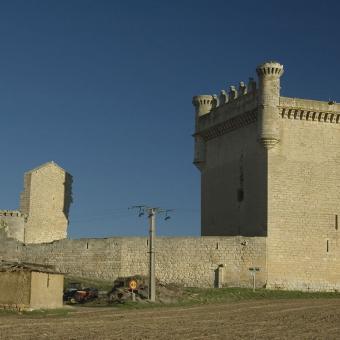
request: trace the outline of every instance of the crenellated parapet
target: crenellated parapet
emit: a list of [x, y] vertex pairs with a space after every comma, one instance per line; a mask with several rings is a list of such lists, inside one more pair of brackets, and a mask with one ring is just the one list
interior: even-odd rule
[[210, 113], [213, 107], [213, 103], [214, 99], [212, 95], [197, 95], [199, 96], [194, 96], [192, 102], [195, 108], [196, 114], [196, 115], [198, 118]]
[[323, 123], [340, 124], [340, 104], [333, 101], [322, 101], [310, 100], [306, 99], [294, 98], [280, 97], [279, 111], [282, 118], [285, 119], [305, 121]]
[[205, 142], [220, 135], [242, 127], [255, 122], [256, 120], [257, 94], [257, 90], [256, 83], [253, 78], [249, 78], [248, 84], [242, 81], [237, 86], [231, 85], [228, 90], [222, 89], [219, 95], [204, 95], [194, 96], [192, 101], [196, 112], [196, 130], [194, 135], [195, 139], [195, 149], [194, 164], [202, 171], [205, 161]]
[[0, 210], [0, 239], [5, 238], [13, 238], [22, 242], [24, 241], [25, 225], [27, 220], [27, 216], [21, 212], [17, 210]]
[[0, 210], [0, 218], [3, 217], [9, 218], [12, 217], [25, 217], [27, 216], [19, 211], [15, 210]]
[[213, 95], [208, 95], [196, 96], [192, 99], [196, 109], [196, 126], [195, 137], [197, 142], [199, 136], [205, 141], [208, 136], [216, 136], [244, 126], [244, 122], [251, 123], [257, 121], [258, 139], [265, 148], [269, 149], [276, 145], [280, 140], [280, 114], [279, 110], [280, 100], [280, 78], [283, 73], [283, 67], [279, 62], [270, 61], [262, 64], [255, 69], [258, 76], [259, 83], [258, 88], [255, 79], [250, 77], [247, 85], [242, 80], [238, 86], [231, 85], [228, 91], [222, 89], [219, 96]]
[[275, 61], [269, 61], [259, 65], [256, 69], [258, 80], [258, 86], [254, 79], [250, 77], [247, 84], [241, 80], [238, 86], [232, 85], [228, 90], [222, 89], [218, 95], [206, 95], [196, 96], [192, 99], [196, 109], [196, 126], [194, 135], [196, 147], [194, 163], [202, 168], [205, 158], [205, 143], [211, 139], [253, 123], [257, 123], [257, 138], [261, 145], [267, 150], [276, 146], [281, 141], [282, 119], [288, 119], [335, 123], [340, 123], [340, 105], [333, 101], [321, 101], [282, 97], [280, 95], [280, 79], [284, 72], [283, 65]]
[[233, 116], [245, 113], [255, 108], [257, 103], [256, 98], [257, 92], [256, 83], [253, 78], [249, 78], [248, 86], [242, 80], [238, 86], [231, 85], [228, 90], [222, 89], [219, 95], [204, 95], [194, 96], [192, 101], [196, 112], [196, 132], [212, 127], [213, 125], [221, 123]]
[[272, 77], [276, 78], [282, 76], [283, 72], [283, 65], [275, 61], [269, 61], [259, 65], [256, 69], [257, 75], [258, 73], [259, 78], [266, 77]]
[[207, 118], [207, 115], [214, 112], [224, 106], [233, 103], [237, 100], [240, 104], [244, 101], [248, 99], [250, 95], [254, 96], [256, 92], [256, 83], [253, 78], [249, 78], [248, 86], [242, 80], [237, 87], [233, 85], [229, 87], [228, 91], [221, 89], [219, 96], [215, 95], [200, 95], [194, 96], [192, 102], [195, 108], [196, 114], [196, 119], [203, 118]]

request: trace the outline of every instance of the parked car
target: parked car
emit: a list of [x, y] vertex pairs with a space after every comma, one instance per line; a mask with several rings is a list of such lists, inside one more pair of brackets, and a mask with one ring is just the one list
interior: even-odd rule
[[63, 297], [63, 301], [71, 301], [71, 300], [74, 296], [75, 294], [78, 290], [75, 288], [67, 288], [64, 292]]
[[78, 303], [83, 303], [98, 298], [98, 289], [96, 288], [85, 288], [81, 290], [77, 290], [74, 294], [72, 298]]

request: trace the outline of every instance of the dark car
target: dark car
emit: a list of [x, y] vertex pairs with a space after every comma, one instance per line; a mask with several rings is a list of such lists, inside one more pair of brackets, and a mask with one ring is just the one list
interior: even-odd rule
[[63, 297], [63, 301], [71, 301], [72, 298], [73, 300], [75, 293], [79, 290], [76, 288], [67, 288], [64, 292]]
[[98, 298], [98, 289], [96, 288], [85, 288], [81, 290], [77, 290], [74, 294], [72, 298], [73, 299], [77, 302], [79, 303], [83, 303]]

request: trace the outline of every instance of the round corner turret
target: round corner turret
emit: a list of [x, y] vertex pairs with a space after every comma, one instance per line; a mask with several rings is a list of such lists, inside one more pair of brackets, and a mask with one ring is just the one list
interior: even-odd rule
[[258, 111], [259, 117], [258, 122], [259, 140], [266, 149], [272, 149], [280, 140], [280, 122], [278, 108], [280, 100], [280, 78], [284, 71], [283, 65], [275, 61], [268, 61], [258, 66], [256, 69], [257, 74], [259, 78], [258, 105]]
[[268, 76], [274, 76], [281, 77], [284, 71], [283, 65], [278, 62], [274, 61], [269, 61], [259, 65], [256, 69], [256, 71], [259, 77]]
[[214, 97], [211, 95], [196, 95], [198, 96], [194, 96], [192, 102], [195, 108], [196, 114], [199, 118], [200, 117], [204, 115], [207, 114], [213, 109], [215, 101]]

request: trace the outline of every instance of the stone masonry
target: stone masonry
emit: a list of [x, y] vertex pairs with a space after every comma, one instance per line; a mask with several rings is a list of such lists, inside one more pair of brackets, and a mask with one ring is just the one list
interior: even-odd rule
[[[280, 93], [280, 79], [284, 72], [282, 64], [270, 61], [256, 67], [258, 81], [250, 78], [248, 84], [241, 82], [238, 87], [231, 86], [229, 91], [222, 90], [220, 95], [200, 95], [193, 98], [195, 109], [195, 150], [194, 163], [201, 172], [201, 206], [202, 214], [201, 237], [156, 237], [156, 276], [162, 282], [204, 287], [223, 286], [251, 286], [250, 267], [259, 267], [257, 285], [277, 289], [317, 290], [329, 291], [340, 290], [340, 232], [339, 227], [340, 185], [337, 180], [340, 173], [340, 105], [332, 101], [327, 102], [283, 97]], [[113, 280], [119, 276], [148, 273], [148, 239], [141, 237], [115, 237], [104, 239], [67, 240], [68, 211], [71, 201], [71, 176], [54, 163], [47, 163], [25, 174], [25, 182], [19, 211], [0, 211], [0, 259], [55, 265], [60, 271], [74, 275]]]
[[267, 236], [267, 287], [274, 288], [312, 290], [340, 290], [340, 244], [338, 219], [340, 203], [340, 185], [337, 180], [340, 173], [340, 105], [332, 101], [326, 102], [284, 97], [280, 96], [280, 78], [283, 73], [283, 66], [276, 62], [267, 62], [257, 67], [258, 87], [252, 78], [246, 87], [242, 81], [239, 88], [232, 86], [228, 94], [222, 90], [219, 97], [212, 95], [194, 96], [193, 101], [196, 110], [195, 149], [194, 162], [201, 172], [202, 198], [202, 235], [221, 235]]
[[5, 210], [0, 210], [0, 235], [1, 233], [9, 238], [13, 238], [22, 242], [24, 242], [26, 216], [19, 211]]
[[69, 208], [71, 201], [71, 188], [72, 178], [66, 171], [53, 162], [48, 162], [26, 173], [24, 177], [24, 190], [21, 196], [20, 207], [20, 211], [27, 216], [27, 221], [25, 225], [25, 243], [41, 243], [66, 238], [67, 234]]
[[21, 195], [19, 211], [14, 211], [4, 210], [0, 211], [0, 231], [8, 237], [18, 240], [25, 243], [35, 243], [50, 242], [54, 240], [63, 239], [67, 237], [67, 233], [69, 206], [72, 200], [71, 194], [72, 177], [63, 169], [53, 162], [48, 162], [26, 173], [24, 177], [24, 190]]
[[[219, 279], [221, 284], [225, 286], [235, 286], [250, 287], [253, 283], [248, 267], [256, 266], [261, 268], [257, 278], [257, 287], [264, 287], [266, 280], [266, 259], [265, 255], [266, 239], [262, 237], [247, 238], [243, 237], [156, 237], [156, 276], [161, 282], [182, 284], [186, 286], [207, 287], [217, 287], [218, 273], [223, 273]], [[105, 239], [97, 239], [61, 240], [50, 243], [36, 244], [23, 244], [14, 240], [0, 240], [0, 259], [5, 259], [9, 261], [22, 261], [32, 263], [54, 265], [59, 271], [77, 276], [114, 280], [120, 276], [128, 276], [137, 274], [148, 275], [148, 239], [144, 237], [113, 237]]]

